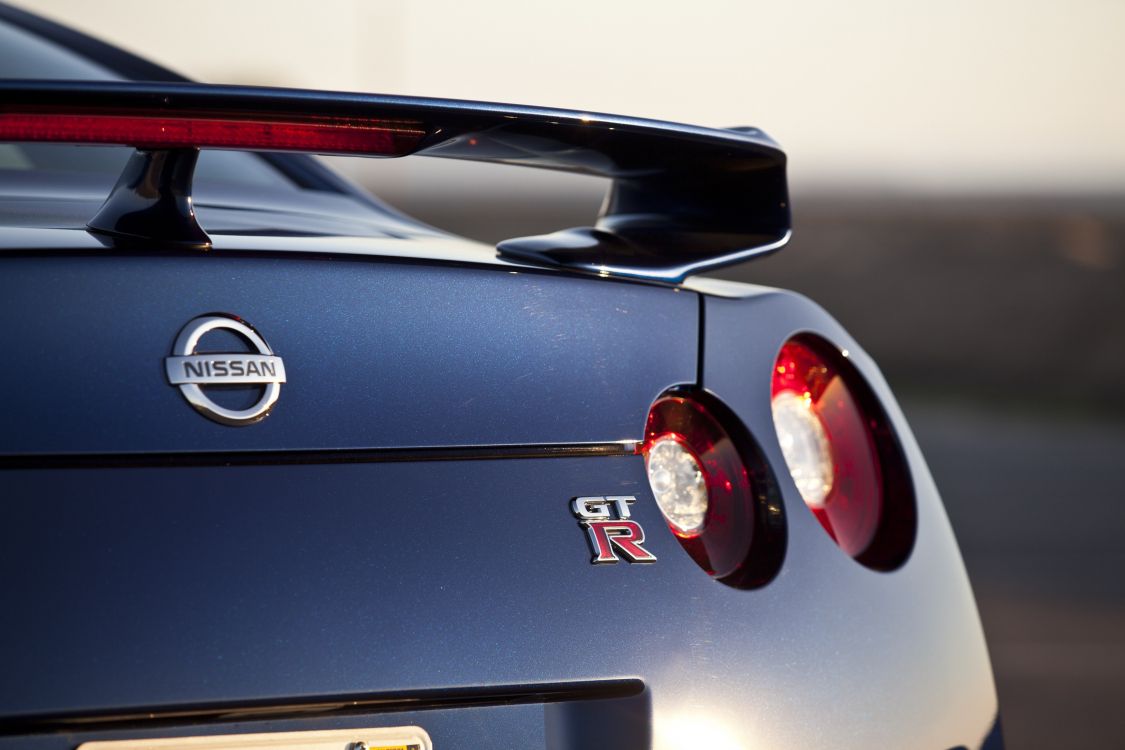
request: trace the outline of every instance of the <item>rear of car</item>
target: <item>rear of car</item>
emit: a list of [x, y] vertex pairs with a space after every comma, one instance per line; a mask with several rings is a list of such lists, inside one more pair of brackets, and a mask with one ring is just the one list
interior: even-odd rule
[[[501, 252], [424, 226], [376, 202], [304, 156], [203, 150], [188, 203], [207, 239], [206, 249], [87, 227], [126, 181], [132, 150], [21, 141], [0, 145], [0, 388], [4, 401], [0, 433], [0, 582], [0, 748], [365, 748], [998, 747], [1003, 743], [988, 656], [968, 581], [938, 494], [910, 430], [875, 364], [824, 309], [791, 292], [654, 272], [675, 246], [628, 265], [586, 262], [587, 238], [612, 255], [611, 234], [634, 241], [653, 225], [622, 210], [609, 228]], [[7, 9], [0, 21], [10, 78], [123, 78], [138, 61]], [[651, 199], [645, 188], [618, 194], [618, 204]], [[141, 175], [173, 174], [146, 157]]]

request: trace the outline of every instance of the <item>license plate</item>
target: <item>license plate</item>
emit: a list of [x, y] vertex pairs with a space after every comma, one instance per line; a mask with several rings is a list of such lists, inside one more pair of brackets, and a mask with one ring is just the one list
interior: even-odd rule
[[432, 750], [431, 740], [426, 732], [418, 726], [386, 728], [363, 728], [339, 730], [197, 736], [170, 738], [97, 741], [83, 743], [77, 750], [251, 750], [360, 750]]

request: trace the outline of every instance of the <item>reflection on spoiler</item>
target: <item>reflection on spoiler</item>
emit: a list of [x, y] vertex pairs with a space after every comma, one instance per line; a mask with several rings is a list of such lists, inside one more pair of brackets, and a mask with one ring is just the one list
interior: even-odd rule
[[594, 226], [561, 230], [547, 235], [504, 240], [498, 246], [501, 254], [533, 262], [613, 275], [677, 282], [686, 276], [773, 252], [787, 243], [791, 228], [783, 152], [765, 135], [754, 129], [721, 130], [625, 117], [534, 107], [424, 98], [195, 84], [12, 81], [0, 82], [0, 140], [127, 145], [138, 148], [102, 209], [89, 223], [90, 230], [111, 241], [209, 248], [210, 240], [196, 222], [191, 205], [191, 180], [199, 148], [344, 154], [383, 157], [420, 155], [547, 168], [610, 178], [613, 185]]

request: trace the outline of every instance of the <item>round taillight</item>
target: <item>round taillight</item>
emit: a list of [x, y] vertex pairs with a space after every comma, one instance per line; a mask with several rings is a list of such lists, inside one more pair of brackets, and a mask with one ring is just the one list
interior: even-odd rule
[[898, 442], [876, 397], [843, 353], [819, 337], [806, 334], [790, 339], [779, 352], [772, 379], [771, 402], [773, 419], [782, 454], [801, 497], [830, 536], [849, 555], [873, 569], [892, 569], [903, 562], [912, 547], [916, 522], [912, 489]]
[[715, 399], [704, 393], [674, 393], [660, 398], [650, 409], [643, 452], [652, 493], [670, 529], [697, 564], [712, 576], [736, 587], [752, 587], [765, 583], [775, 574], [784, 550], [784, 521], [774, 482], [759, 451], [734, 417]]

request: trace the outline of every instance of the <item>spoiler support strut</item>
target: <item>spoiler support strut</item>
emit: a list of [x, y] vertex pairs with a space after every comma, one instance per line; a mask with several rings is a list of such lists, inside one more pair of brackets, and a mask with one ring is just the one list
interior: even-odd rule
[[87, 225], [89, 231], [124, 244], [137, 243], [164, 245], [187, 250], [209, 250], [212, 245], [210, 238], [197, 221], [192, 202], [192, 180], [199, 153], [194, 147], [162, 150], [139, 149], [133, 153], [103, 205]]

